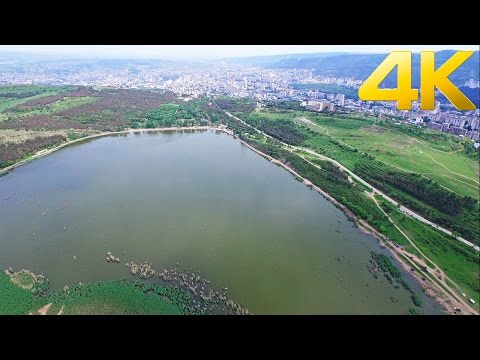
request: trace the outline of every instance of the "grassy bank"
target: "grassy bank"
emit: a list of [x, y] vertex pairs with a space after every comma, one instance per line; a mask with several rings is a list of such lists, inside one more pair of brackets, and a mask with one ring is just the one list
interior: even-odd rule
[[[434, 139], [439, 138], [439, 144], [428, 143], [426, 130], [412, 130], [408, 128], [396, 131], [395, 124], [370, 118], [351, 118], [335, 116], [328, 117], [304, 112], [271, 109], [264, 111], [256, 111], [245, 113], [235, 113], [244, 121], [271, 136], [287, 144], [309, 148], [320, 154], [336, 160], [367, 181], [399, 202], [430, 220], [457, 233], [476, 244], [480, 244], [480, 225], [477, 220], [480, 215], [478, 200], [478, 164], [461, 152], [463, 146], [459, 139], [456, 143], [451, 137], [435, 134]], [[462, 178], [462, 188], [450, 188], [451, 177]], [[385, 157], [380, 156], [382, 151], [388, 151], [391, 161], [387, 161]], [[373, 148], [366, 145], [371, 143], [377, 144]], [[398, 162], [408, 162], [408, 166], [403, 165]]]
[[[239, 137], [261, 151], [281, 161], [294, 169], [297, 173], [325, 191], [349, 209], [359, 218], [368, 221], [374, 228], [394, 242], [400, 245], [407, 251], [423, 258], [408, 241], [388, 219], [365, 192], [365, 188], [354, 181], [350, 183], [346, 174], [341, 171], [330, 163], [311, 156], [307, 154], [282, 145], [276, 140], [268, 139], [264, 136], [255, 132], [250, 127], [230, 118], [229, 125]], [[479, 258], [475, 250], [461, 243], [452, 237], [414, 219], [403, 215], [394, 207], [389, 204], [385, 208], [395, 222], [431, 260], [435, 262], [451, 279], [457, 283], [461, 290], [478, 302], [479, 286]], [[272, 136], [292, 145], [304, 142], [308, 132], [288, 121], [259, 119], [252, 113], [244, 117], [248, 118], [251, 124]], [[331, 144], [336, 145], [336, 149], [343, 154], [354, 153], [369, 160], [369, 155], [354, 150], [340, 143], [335, 144], [335, 140], [331, 139]], [[427, 266], [434, 267], [431, 263], [427, 261]]]
[[477, 303], [480, 299], [480, 278], [479, 274], [480, 260], [477, 252], [470, 247], [460, 242], [448, 235], [429, 226], [404, 215], [398, 211], [394, 211], [389, 215], [403, 231], [412, 239], [422, 252], [438, 265], [445, 273], [445, 274], [459, 285], [469, 298], [474, 299]]

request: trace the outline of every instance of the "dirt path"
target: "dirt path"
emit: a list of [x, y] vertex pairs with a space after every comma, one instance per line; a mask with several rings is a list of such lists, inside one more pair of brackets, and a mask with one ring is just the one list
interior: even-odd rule
[[[376, 194], [381, 196], [395, 206], [399, 206], [399, 203], [391, 198], [389, 196], [377, 189], [367, 182], [336, 161], [325, 156], [319, 154], [310, 149], [298, 147], [293, 147], [307, 152], [320, 158], [331, 162], [347, 173], [361, 183], [371, 190]], [[408, 215], [445, 233], [451, 236], [453, 236], [452, 232], [434, 223], [402, 205], [401, 204], [400, 209], [404, 214]], [[480, 247], [465, 239], [457, 235], [456, 239], [461, 242], [473, 248], [478, 252], [480, 251]]]
[[449, 154], [454, 153], [460, 151], [460, 150], [455, 151], [451, 152], [446, 151], [434, 148], [426, 144], [414, 137], [412, 137], [399, 131], [392, 129], [390, 129], [391, 131], [404, 136], [411, 140], [411, 143], [416, 142], [420, 143], [421, 145], [434, 151], [440, 152], [445, 154]]
[[[446, 177], [455, 181], [459, 182], [463, 184], [471, 187], [477, 190], [479, 189], [479, 187], [456, 178], [449, 176], [445, 174], [442, 174], [442, 176]], [[454, 190], [449, 190], [452, 191]], [[462, 194], [461, 196], [463, 196]]]
[[[452, 314], [456, 313], [454, 308], [460, 309], [465, 314], [473, 314], [478, 315], [477, 311], [471, 309], [465, 299], [456, 296], [456, 293], [461, 292], [460, 287], [451, 279], [446, 275], [444, 271], [422, 252], [418, 247], [388, 215], [381, 207], [375, 198], [373, 192], [367, 194], [370, 196], [377, 206], [387, 218], [388, 220], [428, 262], [434, 265], [434, 273], [429, 272], [430, 276], [435, 276], [447, 290], [454, 294], [453, 296], [446, 292], [442, 287], [432, 280], [430, 282], [436, 290], [427, 286], [422, 282], [421, 277], [417, 279], [421, 284], [435, 294], [435, 298]], [[269, 160], [283, 167], [293, 174], [303, 179], [304, 183], [313, 188], [325, 196], [331, 201], [345, 210], [346, 208], [335, 199], [313, 184], [308, 180], [302, 177], [292, 169], [286, 165], [275, 159]], [[428, 269], [428, 266], [425, 260], [413, 254], [409, 253], [402, 248], [394, 248], [397, 252]], [[373, 235], [376, 231], [363, 221], [358, 220], [363, 226], [363, 230]], [[318, 165], [313, 163], [301, 155], [298, 155], [304, 160], [317, 168], [322, 168]], [[406, 270], [410, 270], [409, 266], [403, 263], [403, 259], [397, 258], [401, 262]], [[457, 289], [452, 289], [446, 282], [447, 278]], [[423, 274], [422, 270], [417, 268], [417, 272], [427, 279], [428, 275]], [[355, 215], [348, 210], [350, 216], [355, 217]], [[261, 152], [256, 151], [264, 156], [269, 156]], [[350, 176], [348, 180], [352, 181]], [[251, 148], [248, 144], [245, 144]]]
[[[440, 267], [426, 255], [422, 252], [410, 238], [391, 218], [383, 209], [378, 202], [373, 193], [367, 193], [370, 198], [374, 201], [377, 206], [387, 218], [392, 225], [400, 232], [415, 249], [417, 251], [429, 262], [434, 265], [435, 275], [428, 271], [427, 272], [438, 279], [446, 289], [450, 291], [453, 295], [453, 296], [449, 294], [450, 301], [455, 302], [457, 308], [461, 309], [465, 313], [473, 312], [478, 315], [478, 311], [472, 310], [466, 300], [456, 294], [462, 292], [461, 288], [451, 279], [450, 279]], [[429, 269], [426, 261], [413, 254], [411, 254], [402, 249], [398, 249], [405, 254], [404, 255], [418, 263], [426, 269]], [[446, 280], [450, 281], [457, 289], [452, 289], [446, 282]], [[437, 283], [438, 288], [442, 289]]]
[[[450, 154], [455, 153], [461, 151], [461, 150], [450, 152], [445, 151], [434, 148], [424, 143], [416, 138], [412, 137], [395, 130], [391, 130], [393, 131], [404, 136], [408, 138], [413, 142], [417, 142], [423, 146], [433, 151], [436, 151], [445, 154]], [[456, 172], [446, 167], [446, 166], [439, 162], [430, 155], [422, 151], [422, 154], [426, 155], [428, 157], [434, 162], [441, 166], [447, 170], [459, 176], [466, 178], [475, 182], [478, 184], [480, 182], [475, 179], [462, 174]]]
[[480, 184], [480, 182], [477, 180], [467, 176], [454, 171], [445, 166], [441, 163], [435, 159], [430, 155], [427, 153], [423, 151], [422, 150], [422, 154], [423, 154], [429, 158], [434, 162], [450, 172], [457, 175], [458, 176], [468, 179], [475, 182], [476, 184]]
[[325, 134], [329, 135], [329, 133], [327, 129], [315, 123], [309, 119], [303, 116], [296, 118], [296, 119], [305, 124], [313, 126], [318, 128], [322, 130]]

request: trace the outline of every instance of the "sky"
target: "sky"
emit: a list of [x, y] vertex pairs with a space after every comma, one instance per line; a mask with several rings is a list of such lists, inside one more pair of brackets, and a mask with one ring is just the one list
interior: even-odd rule
[[415, 52], [426, 50], [442, 50], [446, 49], [461, 50], [479, 50], [479, 45], [0, 45], [0, 51], [13, 51], [17, 52], [59, 55], [86, 56], [114, 58], [122, 57], [135, 58], [181, 59], [218, 58], [289, 54], [329, 52], [383, 53], [387, 53], [394, 50], [409, 50]]

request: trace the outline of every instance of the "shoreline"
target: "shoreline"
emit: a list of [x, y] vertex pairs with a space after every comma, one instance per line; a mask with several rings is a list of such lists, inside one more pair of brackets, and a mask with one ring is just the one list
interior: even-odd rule
[[50, 149], [44, 149], [37, 152], [29, 158], [25, 159], [4, 168], [0, 169], [0, 175], [5, 174], [14, 169], [30, 162], [37, 159], [50, 154], [59, 150], [65, 147], [84, 141], [92, 139], [115, 135], [125, 134], [139, 132], [169, 131], [192, 130], [206, 130], [213, 129], [222, 131], [222, 129], [215, 128], [210, 126], [193, 126], [191, 127], [185, 127], [153, 128], [131, 129], [124, 130], [111, 132], [104, 132], [96, 134], [89, 135], [78, 139], [68, 141]]
[[[398, 262], [405, 272], [413, 276], [413, 277], [424, 291], [425, 295], [433, 299], [442, 309], [446, 314], [455, 315], [454, 311], [450, 310], [452, 301], [455, 298], [447, 299], [451, 296], [443, 291], [440, 292], [433, 288], [433, 284], [430, 279], [428, 284], [421, 280], [420, 274], [416, 271], [414, 272], [410, 271], [411, 266], [407, 264], [395, 250], [384, 244], [389, 240], [366, 222], [360, 219], [349, 209], [327, 193], [307, 179], [301, 176], [292, 169], [278, 160], [262, 152], [240, 139], [237, 140], [241, 143], [259, 155], [265, 158], [271, 162], [283, 168], [296, 177], [302, 179], [304, 184], [308, 187], [315, 190], [327, 200], [330, 202], [347, 216], [361, 232], [371, 236], [379, 242], [382, 248], [387, 250], [395, 259]], [[457, 307], [459, 307], [461, 303], [456, 302]], [[474, 314], [471, 309], [468, 310]]]
[[145, 132], [158, 132], [194, 130], [192, 131], [210, 130], [219, 131], [231, 136], [252, 151], [276, 165], [281, 167], [288, 172], [297, 178], [303, 180], [303, 184], [314, 190], [331, 203], [346, 215], [348, 219], [351, 219], [357, 228], [364, 233], [378, 240], [382, 248], [386, 249], [392, 255], [405, 271], [413, 276], [423, 290], [426, 295], [430, 297], [441, 306], [447, 314], [455, 314], [451, 309], [454, 298], [444, 291], [439, 291], [433, 288], [433, 284], [428, 284], [422, 281], [419, 273], [409, 271], [411, 266], [405, 262], [395, 250], [384, 244], [389, 240], [363, 220], [359, 219], [352, 211], [342, 204], [329, 194], [314, 184], [309, 180], [300, 175], [294, 170], [285, 164], [269, 155], [262, 152], [238, 137], [234, 135], [233, 131], [227, 129], [210, 126], [192, 126], [190, 127], [174, 127], [130, 129], [112, 132], [104, 132], [69, 141], [50, 149], [41, 150], [30, 157], [0, 170], [0, 174], [6, 174], [12, 170], [40, 158], [51, 154], [57, 151], [74, 144], [93, 139], [115, 135], [140, 133]]

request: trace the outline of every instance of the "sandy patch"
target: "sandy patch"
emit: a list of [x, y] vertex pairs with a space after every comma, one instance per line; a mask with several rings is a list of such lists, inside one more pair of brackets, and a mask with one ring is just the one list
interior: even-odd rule
[[42, 307], [37, 310], [37, 315], [47, 315], [48, 312], [52, 304], [53, 303], [50, 303]]

